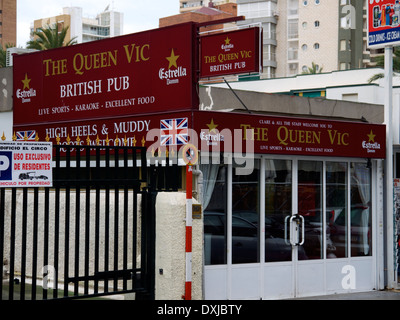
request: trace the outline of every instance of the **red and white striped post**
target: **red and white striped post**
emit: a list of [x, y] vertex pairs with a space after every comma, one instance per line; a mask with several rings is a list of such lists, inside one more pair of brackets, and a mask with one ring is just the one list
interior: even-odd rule
[[192, 300], [192, 191], [193, 171], [193, 167], [191, 163], [186, 165], [186, 272], [185, 293], [184, 300]]

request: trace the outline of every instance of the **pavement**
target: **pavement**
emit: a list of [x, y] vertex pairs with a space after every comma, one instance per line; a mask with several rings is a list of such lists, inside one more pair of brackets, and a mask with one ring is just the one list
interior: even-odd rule
[[361, 292], [357, 293], [338, 294], [323, 296], [311, 297], [291, 299], [294, 300], [400, 300], [400, 290], [384, 290], [382, 291]]

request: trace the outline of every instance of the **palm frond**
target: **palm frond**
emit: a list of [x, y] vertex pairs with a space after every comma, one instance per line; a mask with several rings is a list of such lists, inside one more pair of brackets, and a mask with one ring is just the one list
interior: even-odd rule
[[69, 27], [62, 28], [60, 33], [56, 24], [52, 26], [49, 25], [43, 28], [39, 28], [32, 34], [37, 37], [33, 40], [32, 40], [27, 43], [27, 48], [32, 49], [42, 50], [46, 50], [65, 46], [69, 46], [77, 44], [76, 37], [72, 39], [65, 43], [66, 36], [68, 31]]

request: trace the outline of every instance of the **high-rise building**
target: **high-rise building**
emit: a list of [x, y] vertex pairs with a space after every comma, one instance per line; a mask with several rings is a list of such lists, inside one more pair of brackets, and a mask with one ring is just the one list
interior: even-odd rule
[[214, 7], [215, 6], [219, 6], [226, 3], [236, 3], [236, 0], [212, 0], [214, 1], [208, 0], [179, 0], [180, 2], [180, 13], [183, 13], [192, 11], [200, 9], [203, 7], [207, 7], [209, 4], [209, 2], [213, 2]]
[[[175, 15], [159, 19], [159, 27], [164, 27], [181, 23], [189, 22], [190, 21], [200, 23], [206, 23], [226, 19], [232, 18], [237, 16], [237, 4], [233, 2], [221, 1], [217, 5], [216, 2], [209, 1], [206, 6], [202, 6], [198, 8], [194, 7], [191, 7], [192, 10], [183, 11], [182, 13]], [[212, 32], [216, 30], [220, 30], [226, 28], [233, 27], [228, 23], [226, 24], [218, 24], [202, 27], [199, 32]], [[232, 26], [236, 28], [236, 25]]]
[[263, 48], [264, 62], [264, 78], [285, 77], [300, 74], [313, 66], [315, 71], [331, 72], [337, 70], [345, 70], [373, 66], [371, 59], [372, 52], [367, 49], [366, 36], [366, 20], [365, 1], [346, 0], [237, 0], [238, 10], [238, 16], [244, 15], [247, 21], [241, 21], [240, 24], [245, 24], [258, 22], [262, 24], [264, 32], [264, 44]]
[[31, 32], [40, 28], [56, 24], [59, 29], [69, 26], [68, 33], [66, 39], [67, 43], [71, 39], [75, 37], [78, 43], [83, 43], [118, 36], [123, 34], [123, 13], [117, 12], [113, 10], [109, 10], [109, 5], [105, 10], [97, 15], [96, 18], [88, 18], [83, 16], [82, 8], [78, 7], [67, 7], [63, 8], [63, 14], [57, 16], [35, 20]]
[[3, 49], [8, 44], [12, 44], [16, 45], [17, 40], [16, 33], [17, 23], [16, 25], [17, 19], [17, 5], [16, 0], [0, 0], [0, 43]]

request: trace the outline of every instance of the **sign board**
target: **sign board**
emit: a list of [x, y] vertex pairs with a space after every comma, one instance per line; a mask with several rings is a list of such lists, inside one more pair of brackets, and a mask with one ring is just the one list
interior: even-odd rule
[[368, 48], [382, 48], [386, 46], [398, 46], [400, 43], [400, 0], [367, 0], [367, 7], [368, 17], [367, 21], [368, 33]]
[[196, 28], [193, 22], [73, 46], [14, 56], [14, 126], [98, 119], [106, 119], [136, 115], [198, 108], [198, 98], [196, 93], [195, 56], [195, 34]]
[[[47, 136], [54, 143], [80, 145], [90, 144], [104, 146], [108, 143], [112, 146], [116, 143], [121, 146], [126, 142], [126, 146], [144, 146], [150, 150], [162, 147], [172, 147], [177, 150], [186, 145], [190, 144], [200, 151], [243, 152], [248, 151], [257, 154], [274, 154], [342, 157], [369, 158], [384, 159], [386, 155], [386, 129], [385, 125], [352, 122], [306, 119], [226, 112], [194, 111], [190, 112], [172, 112], [167, 114], [145, 115], [122, 118], [87, 121], [77, 121], [73, 123], [50, 124], [37, 125], [35, 133], [42, 139]], [[17, 136], [27, 136], [26, 132], [20, 131]], [[21, 130], [28, 130], [30, 127], [21, 127]], [[253, 146], [253, 150], [248, 150], [249, 146]]]
[[213, 77], [227, 75], [249, 73], [260, 72], [261, 66], [261, 56], [260, 51], [262, 47], [260, 44], [260, 28], [255, 27], [236, 31], [220, 33], [201, 37], [201, 68], [200, 77]]
[[304, 119], [285, 117], [277, 117], [261, 115], [203, 111], [194, 113], [194, 124], [199, 140], [199, 151], [213, 151], [262, 154], [298, 155], [315, 156], [373, 158], [382, 159], [386, 158], [386, 129], [384, 125], [338, 121], [331, 121], [312, 119]]
[[52, 156], [53, 150], [52, 143], [34, 142], [0, 142], [0, 187], [6, 188], [15, 187], [52, 187]]
[[[86, 120], [61, 123], [54, 123], [23, 126], [18, 126], [16, 133], [17, 139], [22, 139], [27, 136], [38, 136], [41, 141], [47, 138], [55, 144], [87, 145], [89, 140], [90, 145], [106, 146], [108, 143], [111, 147], [115, 145], [124, 146], [126, 138], [126, 145], [131, 147], [135, 146], [140, 147], [145, 146], [151, 149], [152, 145], [157, 142], [161, 146], [180, 146], [185, 145], [188, 141], [188, 132], [192, 125], [192, 118], [190, 112], [172, 112], [164, 113], [132, 116], [128, 117], [103, 119]], [[28, 131], [34, 127], [35, 131]], [[158, 145], [153, 147], [156, 149]]]

